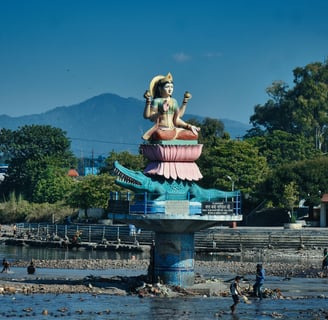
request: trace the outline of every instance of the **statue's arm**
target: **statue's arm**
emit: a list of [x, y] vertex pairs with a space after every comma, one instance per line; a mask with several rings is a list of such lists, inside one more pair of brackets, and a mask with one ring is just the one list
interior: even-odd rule
[[176, 109], [174, 116], [174, 125], [177, 127], [183, 128], [189, 130], [190, 130], [196, 135], [198, 135], [198, 133], [200, 130], [200, 128], [187, 123], [183, 120], [181, 119], [185, 112], [188, 101], [192, 96], [191, 95], [189, 92], [185, 92], [182, 106], [181, 107]]
[[186, 91], [184, 94], [183, 102], [179, 110], [179, 117], [182, 118], [186, 110], [187, 104], [190, 98], [191, 100], [192, 96], [189, 92]]
[[156, 122], [158, 117], [158, 104], [156, 101], [156, 99], [151, 100], [151, 96], [149, 91], [147, 90], [144, 95], [145, 100], [146, 99], [143, 116], [144, 116], [145, 119], [149, 119], [154, 122]]

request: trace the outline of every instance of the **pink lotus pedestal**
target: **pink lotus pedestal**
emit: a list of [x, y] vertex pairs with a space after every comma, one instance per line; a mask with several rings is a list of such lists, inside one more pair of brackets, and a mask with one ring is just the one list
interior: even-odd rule
[[194, 161], [200, 157], [203, 145], [199, 144], [185, 145], [172, 145], [150, 144], [144, 144], [140, 146], [141, 151], [149, 161], [144, 173], [150, 175], [158, 175], [163, 176], [167, 179], [177, 180], [177, 179], [193, 181], [197, 181], [201, 179], [202, 175], [197, 165]]

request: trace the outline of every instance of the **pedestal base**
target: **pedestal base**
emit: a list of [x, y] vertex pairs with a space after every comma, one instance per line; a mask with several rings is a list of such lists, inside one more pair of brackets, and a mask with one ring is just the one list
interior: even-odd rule
[[166, 284], [176, 285], [184, 287], [191, 286], [194, 284], [194, 233], [181, 234], [179, 233], [161, 233], [157, 232], [155, 237], [154, 268], [154, 278], [158, 280], [158, 278]]

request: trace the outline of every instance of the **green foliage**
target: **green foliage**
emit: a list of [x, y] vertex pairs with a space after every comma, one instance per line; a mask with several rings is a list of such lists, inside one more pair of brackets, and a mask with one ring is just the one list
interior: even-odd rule
[[299, 195], [297, 200], [306, 199], [306, 204], [311, 207], [320, 203], [320, 197], [322, 193], [328, 192], [328, 181], [327, 160], [322, 156], [328, 149], [328, 65], [326, 60], [324, 63], [312, 63], [302, 68], [297, 68], [293, 71], [294, 77], [294, 87], [290, 88], [282, 81], [275, 81], [267, 90], [270, 99], [263, 105], [255, 105], [254, 113], [250, 119], [253, 127], [244, 138], [259, 149], [259, 153], [267, 159], [270, 170], [266, 178], [258, 189], [259, 197], [271, 202], [275, 206], [291, 206], [292, 198], [290, 190], [286, 190], [286, 186], [293, 184], [294, 196]]
[[[303, 68], [299, 67], [294, 70], [294, 80], [295, 86], [291, 89], [283, 82], [274, 82], [271, 87], [266, 90], [270, 98], [263, 106], [259, 105], [255, 106], [255, 113], [251, 116], [250, 121], [257, 130], [257, 132], [263, 130], [270, 133], [276, 130], [284, 131], [293, 134], [301, 135], [307, 140], [307, 144], [311, 144], [315, 148], [326, 152], [328, 145], [328, 133], [327, 129], [328, 117], [328, 62], [320, 63], [318, 62], [309, 64]], [[254, 136], [254, 130], [251, 130], [248, 136]]]
[[101, 173], [107, 173], [112, 174], [113, 170], [113, 163], [117, 160], [122, 165], [129, 168], [129, 169], [137, 171], [142, 171], [145, 167], [146, 162], [145, 158], [141, 155], [134, 155], [126, 151], [125, 151], [118, 153], [112, 151], [106, 159], [105, 161], [106, 165], [104, 168], [101, 168]]
[[15, 193], [11, 193], [8, 201], [0, 203], [0, 224], [10, 224], [20, 222], [46, 222], [53, 223], [51, 222], [59, 223], [59, 222], [63, 223], [65, 216], [72, 214], [72, 209], [66, 206], [62, 202], [58, 202], [54, 204], [45, 203], [39, 204], [30, 202], [23, 200], [21, 196], [16, 197]]
[[38, 203], [48, 202], [49, 203], [55, 203], [64, 199], [70, 191], [74, 183], [74, 179], [67, 175], [67, 170], [51, 166], [48, 166], [44, 171], [40, 173], [39, 177], [36, 181], [32, 196], [33, 200]]
[[11, 193], [9, 196], [9, 200], [0, 204], [0, 223], [5, 224], [9, 224], [13, 222], [21, 222], [25, 221], [26, 213], [26, 209], [28, 205], [27, 201], [23, 200], [21, 196], [16, 197], [15, 193]]
[[260, 156], [257, 148], [245, 141], [237, 141], [220, 139], [217, 142], [215, 147], [208, 148], [205, 146], [201, 157], [198, 162], [203, 178], [200, 182], [205, 188], [215, 188], [225, 190], [231, 190], [231, 182], [226, 176], [230, 176], [235, 183], [235, 189], [238, 189], [245, 193], [252, 193], [260, 182], [265, 179], [268, 169], [265, 158]]
[[275, 206], [279, 206], [281, 203], [281, 199], [286, 186], [292, 183], [294, 183], [293, 187], [299, 196], [298, 200], [306, 199], [308, 205], [317, 205], [320, 203], [321, 193], [328, 193], [328, 158], [324, 157], [319, 157], [318, 159], [301, 161], [283, 165], [271, 172], [267, 177], [260, 189], [262, 194], [266, 199], [270, 199]]
[[224, 123], [216, 119], [209, 118], [205, 118], [201, 124], [199, 125], [201, 129], [199, 133], [199, 143], [201, 143], [209, 147], [213, 146], [214, 145], [225, 136], [224, 127]]
[[288, 85], [281, 81], [275, 81], [266, 91], [270, 98], [263, 106], [257, 104], [254, 109], [255, 113], [250, 117], [250, 121], [255, 128], [260, 129], [264, 128], [266, 131], [271, 132], [275, 130], [278, 130], [290, 132], [293, 126], [291, 122], [292, 114], [290, 107], [288, 103]]
[[25, 222], [35, 223], [40, 222], [59, 223], [63, 224], [66, 216], [70, 216], [72, 213], [72, 209], [63, 202], [57, 202], [52, 204], [46, 203], [29, 203], [29, 206], [27, 207], [26, 214]]
[[[32, 125], [30, 126], [25, 126], [14, 131], [3, 129], [0, 132], [0, 151], [4, 152], [9, 157], [8, 164], [9, 166], [6, 179], [0, 186], [0, 192], [6, 197], [12, 192], [23, 195], [26, 200], [31, 201], [44, 201], [39, 195], [35, 194], [35, 190], [41, 187], [37, 186], [40, 180], [45, 178], [48, 168], [68, 169], [76, 160], [70, 150], [70, 143], [61, 129], [50, 127], [52, 126]], [[34, 195], [37, 195], [35, 200]], [[51, 201], [55, 201], [53, 198]]]
[[259, 153], [266, 158], [268, 164], [270, 168], [275, 168], [285, 163], [289, 163], [309, 159], [315, 158], [322, 153], [315, 148], [313, 144], [309, 142], [310, 141], [304, 137], [306, 136], [299, 134], [292, 134], [285, 131], [277, 130], [271, 132], [267, 132], [260, 136], [248, 138], [247, 141], [259, 149]]
[[282, 206], [287, 208], [290, 210], [291, 210], [293, 216], [293, 209], [296, 204], [297, 206], [297, 202], [299, 199], [299, 194], [297, 190], [297, 186], [295, 182], [293, 181], [291, 181], [291, 182], [284, 186], [284, 189], [281, 201]]
[[110, 192], [118, 191], [122, 191], [122, 188], [121, 188], [115, 184], [115, 178], [107, 174], [101, 174], [97, 176], [91, 175], [85, 177], [81, 180], [76, 182], [66, 200], [66, 203], [73, 208], [80, 208], [84, 209], [93, 208], [100, 208], [107, 209], [108, 205], [108, 201], [110, 196]]

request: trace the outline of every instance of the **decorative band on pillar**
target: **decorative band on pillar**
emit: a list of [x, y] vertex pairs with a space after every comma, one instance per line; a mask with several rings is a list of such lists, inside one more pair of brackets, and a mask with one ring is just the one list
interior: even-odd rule
[[181, 234], [179, 233], [156, 233], [155, 240], [154, 267], [154, 271], [155, 279], [159, 279], [166, 284], [176, 285], [185, 287], [194, 285], [194, 233]]

